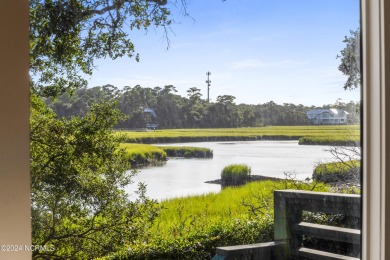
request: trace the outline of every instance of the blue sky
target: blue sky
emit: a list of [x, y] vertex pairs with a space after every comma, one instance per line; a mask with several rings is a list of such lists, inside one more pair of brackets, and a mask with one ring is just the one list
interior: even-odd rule
[[192, 18], [184, 17], [179, 7], [172, 7], [174, 22], [169, 33], [170, 47], [167, 51], [167, 44], [164, 40], [162, 30], [151, 28], [148, 32], [138, 31], [132, 32], [132, 39], [141, 58], [139, 63], [132, 59], [124, 58], [113, 61], [107, 60], [96, 61], [97, 68], [90, 80], [89, 86], [111, 84], [119, 87], [140, 85], [146, 88], [173, 84], [181, 95], [186, 95], [186, 90], [192, 87], [200, 88], [204, 97], [207, 97], [206, 72], [211, 71], [211, 85], [210, 96], [213, 101], [219, 95], [229, 94], [236, 97], [236, 103], [246, 103], [255, 104], [273, 101], [279, 104], [290, 103], [309, 105], [320, 105], [334, 103], [339, 97], [345, 102], [360, 100], [359, 90], [349, 91], [342, 90], [346, 78], [337, 69], [339, 62], [336, 56], [344, 46], [342, 42], [344, 36], [349, 34], [349, 30], [359, 28], [359, 0], [228, 0], [224, 3], [220, 0], [188, 0], [187, 11]]

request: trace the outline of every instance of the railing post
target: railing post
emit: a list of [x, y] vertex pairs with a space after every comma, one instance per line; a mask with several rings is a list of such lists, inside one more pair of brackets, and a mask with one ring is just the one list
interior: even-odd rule
[[327, 214], [340, 214], [349, 215], [355, 217], [360, 217], [360, 197], [355, 195], [324, 193], [303, 191], [282, 190], [284, 191], [274, 191], [274, 240], [285, 245], [284, 248], [283, 255], [277, 259], [289, 259], [289, 256], [297, 256], [302, 245], [303, 240], [303, 236], [302, 232], [298, 232], [300, 229], [299, 224], [302, 220], [303, 211], [321, 212]]
[[302, 239], [298, 237], [292, 237], [292, 230], [294, 223], [298, 223], [302, 217], [302, 210], [298, 206], [300, 205], [294, 205], [295, 207], [290, 206], [291, 201], [286, 197], [284, 193], [276, 191], [274, 193], [274, 236], [275, 242], [278, 242], [283, 245], [283, 249], [276, 253], [277, 259], [286, 259], [290, 255], [294, 254], [294, 252], [298, 247]]

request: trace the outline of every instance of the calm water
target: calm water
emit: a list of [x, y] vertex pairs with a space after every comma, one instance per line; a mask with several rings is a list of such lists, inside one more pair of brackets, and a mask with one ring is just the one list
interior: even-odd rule
[[[169, 198], [220, 191], [220, 185], [203, 183], [207, 181], [219, 179], [221, 171], [226, 165], [237, 163], [243, 163], [249, 165], [252, 169], [252, 174], [284, 178], [284, 172], [295, 171], [298, 179], [303, 179], [311, 177], [315, 163], [331, 161], [332, 158], [329, 152], [323, 151], [328, 147], [322, 146], [298, 145], [298, 141], [254, 141], [250, 142], [208, 142], [171, 144], [177, 146], [185, 146], [206, 147], [212, 149], [214, 153], [214, 159], [172, 159], [168, 160], [165, 166], [142, 169], [134, 179], [135, 183], [144, 182], [147, 186], [147, 193], [149, 197], [160, 200]], [[126, 189], [130, 196], [134, 192], [136, 185], [131, 185]]]

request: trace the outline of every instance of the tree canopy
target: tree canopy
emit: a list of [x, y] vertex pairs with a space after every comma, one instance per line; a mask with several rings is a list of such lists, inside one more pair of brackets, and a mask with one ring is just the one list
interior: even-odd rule
[[[306, 112], [314, 108], [300, 104], [294, 104], [290, 103], [278, 104], [272, 101], [262, 104], [236, 104], [234, 95], [219, 95], [215, 101], [206, 102], [198, 88], [194, 87], [188, 89], [186, 96], [182, 96], [177, 93], [175, 87], [171, 85], [160, 87], [148, 88], [137, 85], [133, 87], [129, 86], [119, 89], [112, 85], [106, 85], [101, 87], [83, 88], [77, 90], [73, 96], [66, 94], [59, 96], [57, 100], [47, 99], [46, 103], [61, 117], [83, 116], [91, 105], [101, 99], [115, 101], [119, 110], [128, 117], [119, 123], [114, 128], [123, 129], [136, 129], [143, 128], [150, 123], [157, 123], [160, 128], [204, 128], [249, 127], [265, 125], [305, 125], [309, 124]], [[356, 113], [356, 109], [360, 104], [352, 101], [347, 104], [338, 99], [334, 104], [324, 104], [322, 108], [338, 108], [348, 112], [348, 124], [355, 124], [359, 122], [359, 117]], [[148, 108], [153, 110], [157, 116], [152, 116], [144, 110]]]
[[135, 52], [135, 47], [131, 40], [131, 31], [135, 29], [148, 30], [149, 27], [162, 27], [166, 32], [172, 22], [166, 0], [71, 0], [67, 1], [57, 0], [30, 0], [30, 72], [33, 83], [32, 90], [42, 96], [56, 96], [67, 91], [72, 91], [87, 84], [84, 76], [92, 74], [94, 67], [94, 60], [100, 58], [109, 58], [114, 59], [125, 56], [132, 57], [139, 60], [139, 54]]
[[344, 90], [351, 90], [359, 87], [361, 82], [361, 64], [360, 60], [361, 58], [360, 51], [361, 53], [360, 44], [360, 28], [350, 31], [350, 35], [345, 37], [343, 41], [345, 43], [345, 47], [340, 51], [340, 55], [337, 56], [337, 58], [340, 58], [340, 64], [338, 68], [344, 75], [348, 76], [347, 80], [344, 85]]
[[131, 30], [146, 30], [151, 27], [161, 27], [166, 30], [172, 22], [166, 0], [30, 0], [30, 66], [31, 88], [30, 136], [32, 235], [32, 244], [42, 246], [33, 252], [33, 259], [89, 259], [104, 256], [142, 235], [158, 211], [156, 204], [145, 196], [145, 186], [141, 185], [136, 199], [130, 200], [123, 188], [131, 181], [132, 174], [123, 152], [118, 147], [121, 138], [113, 133], [113, 127], [124, 118], [117, 108], [116, 89], [108, 85], [94, 93], [93, 102], [86, 100], [78, 100], [78, 114], [68, 118], [58, 116], [41, 100], [67, 95], [68, 104], [72, 103], [74, 93], [78, 91], [89, 91], [85, 89], [87, 82], [85, 76], [93, 73], [95, 59], [102, 58], [114, 59], [125, 56], [140, 59], [131, 40]]
[[112, 134], [112, 128], [120, 117], [119, 112], [110, 104], [103, 101], [99, 104], [93, 105], [89, 112], [83, 117], [73, 117], [69, 120], [59, 119], [52, 110], [47, 108], [37, 96], [32, 96], [31, 103], [31, 132], [30, 137], [31, 153], [31, 182], [32, 236], [33, 244], [43, 247], [33, 252], [33, 259], [90, 259], [103, 256], [118, 249], [119, 246], [140, 236], [159, 211], [154, 202], [146, 198], [144, 186], [140, 187], [138, 199], [130, 201], [123, 188], [130, 183], [132, 174], [125, 171], [129, 168], [124, 152], [117, 148], [118, 136]]

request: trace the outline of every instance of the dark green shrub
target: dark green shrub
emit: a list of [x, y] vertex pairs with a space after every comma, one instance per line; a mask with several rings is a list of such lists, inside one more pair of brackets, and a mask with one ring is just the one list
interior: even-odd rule
[[252, 221], [245, 219], [233, 219], [228, 223], [217, 223], [211, 226], [206, 230], [201, 231], [193, 230], [184, 237], [178, 238], [171, 238], [161, 237], [148, 243], [140, 243], [126, 248], [106, 259], [136, 260], [137, 259], [159, 259], [163, 260], [178, 259], [182, 260], [186, 259], [193, 260], [211, 259], [215, 254], [216, 247], [241, 244], [247, 244], [263, 242], [270, 242], [273, 238], [273, 222], [271, 218], [258, 221]]

